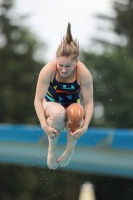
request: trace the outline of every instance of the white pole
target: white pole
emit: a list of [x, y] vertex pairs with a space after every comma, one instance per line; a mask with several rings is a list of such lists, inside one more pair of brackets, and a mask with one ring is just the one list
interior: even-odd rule
[[79, 200], [96, 200], [95, 197], [94, 190], [94, 186], [89, 182], [85, 182], [81, 187], [79, 198]]

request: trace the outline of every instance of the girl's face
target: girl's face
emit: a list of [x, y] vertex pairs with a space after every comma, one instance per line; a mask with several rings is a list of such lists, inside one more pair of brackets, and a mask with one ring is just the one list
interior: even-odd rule
[[63, 77], [67, 77], [74, 71], [77, 61], [75, 60], [73, 60], [69, 57], [58, 57], [57, 60], [57, 67], [61, 76]]

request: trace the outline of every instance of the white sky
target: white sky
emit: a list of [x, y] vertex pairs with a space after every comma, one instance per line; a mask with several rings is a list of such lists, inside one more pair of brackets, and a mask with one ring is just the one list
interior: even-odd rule
[[72, 26], [71, 28], [73, 37], [77, 37], [79, 40], [80, 47], [86, 47], [89, 40], [95, 33], [96, 27], [96, 21], [93, 17], [97, 14], [102, 14], [111, 15], [112, 11], [111, 4], [111, 0], [16, 0], [15, 5], [15, 12], [21, 16], [23, 14], [27, 14], [30, 16], [25, 20], [24, 25], [28, 26], [37, 36], [42, 41], [47, 42], [47, 50], [44, 54], [44, 58], [48, 61], [54, 58], [56, 50], [61, 41], [61, 37], [65, 34], [68, 22], [70, 21]]

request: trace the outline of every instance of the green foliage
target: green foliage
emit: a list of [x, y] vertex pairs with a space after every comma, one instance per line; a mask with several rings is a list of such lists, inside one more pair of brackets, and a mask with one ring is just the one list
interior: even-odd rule
[[92, 120], [91, 125], [109, 127], [128, 128], [132, 128], [132, 124], [133, 118], [132, 114], [131, 109], [133, 106], [133, 94], [131, 85], [133, 84], [132, 73], [133, 75], [133, 66], [132, 68], [133, 58], [130, 56], [126, 55], [125, 51], [120, 50], [117, 52], [115, 52], [110, 55], [105, 55], [107, 54], [96, 56], [97, 55], [92, 55], [84, 52], [83, 55], [84, 62], [92, 74], [94, 81], [94, 96], [95, 104], [101, 106], [99, 105], [103, 105], [104, 109], [104, 113], [102, 117], [98, 119], [96, 115], [95, 117], [95, 108], [94, 111], [94, 116]]
[[133, 28], [132, 24], [133, 18], [133, 0], [125, 1], [114, 1], [114, 8], [117, 13], [116, 17], [112, 18], [107, 16], [99, 16], [100, 19], [111, 21], [114, 26], [113, 32], [122, 39], [120, 41], [126, 40], [125, 46], [123, 46], [123, 42], [119, 44], [114, 45], [109, 42], [103, 40], [96, 40], [94, 41], [101, 44], [105, 50], [103, 54], [97, 55], [96, 53], [82, 52], [82, 59], [83, 61], [91, 72], [93, 76], [94, 82], [94, 95], [95, 105], [94, 114], [91, 123], [92, 126], [99, 126], [117, 128], [133, 128], [133, 118], [131, 110], [133, 106], [133, 94], [132, 90], [133, 80], [132, 76], [133, 72], [133, 39], [132, 34], [133, 36]]
[[34, 59], [37, 51], [41, 48], [43, 44], [37, 40], [35, 36], [26, 28], [19, 26], [15, 25], [9, 13], [12, 7], [12, 1], [8, 2], [9, 1], [5, 1], [0, 4], [0, 7], [2, 11], [0, 23], [1, 41], [3, 41], [3, 45], [0, 46], [0, 67], [1, 65], [0, 74], [0, 89], [1, 93], [0, 97], [1, 107], [0, 118], [0, 122], [5, 123], [37, 123], [37, 120], [33, 105], [34, 99], [35, 89], [37, 77], [40, 70], [44, 64], [43, 61], [41, 64]]
[[116, 18], [114, 31], [121, 36], [124, 35], [126, 37], [127, 41], [127, 46], [129, 53], [131, 53], [132, 55], [133, 49], [133, 25], [132, 27], [133, 21], [133, 0], [128, 0], [122, 1], [123, 0], [119, 1], [120, 2], [115, 1], [114, 6], [114, 8], [117, 13], [117, 18]]
[[[109, 37], [103, 38], [101, 39], [97, 37], [92, 39], [94, 45], [98, 46], [98, 44], [101, 44], [107, 51], [108, 47], [110, 50], [114, 50], [114, 48], [118, 48], [121, 47], [126, 46], [128, 53], [132, 55], [133, 49], [133, 28], [132, 24], [133, 18], [133, 0], [116, 0], [112, 1], [112, 6], [116, 14], [112, 14], [112, 16], [108, 15], [109, 16], [103, 15], [101, 14], [96, 16], [97, 20], [100, 21], [98, 28], [99, 29], [108, 35], [109, 32]], [[105, 22], [109, 25], [110, 24], [111, 25], [110, 28], [105, 27], [103, 22], [102, 24], [101, 21]], [[111, 38], [110, 32], [111, 34], [113, 33], [112, 37], [116, 40], [110, 40], [110, 36]]]

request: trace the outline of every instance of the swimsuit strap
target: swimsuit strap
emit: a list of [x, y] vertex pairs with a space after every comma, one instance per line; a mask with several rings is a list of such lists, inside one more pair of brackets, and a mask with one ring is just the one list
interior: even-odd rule
[[54, 78], [56, 78], [57, 70], [58, 72], [57, 66], [56, 64], [56, 69], [55, 73]]
[[77, 78], [77, 65], [76, 63], [76, 68], [75, 72], [76, 80], [78, 83]]

